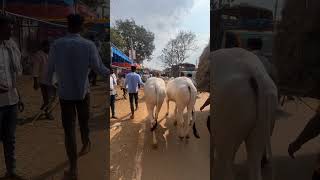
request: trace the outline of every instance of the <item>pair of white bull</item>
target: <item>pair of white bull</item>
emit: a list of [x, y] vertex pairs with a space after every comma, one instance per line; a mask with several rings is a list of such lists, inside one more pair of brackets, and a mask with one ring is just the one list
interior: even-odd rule
[[[196, 100], [197, 93], [197, 89], [189, 78], [185, 77], [179, 77], [169, 81], [166, 88], [164, 80], [160, 78], [153, 77], [148, 79], [144, 87], [144, 97], [148, 112], [148, 118], [151, 122], [151, 130], [153, 133], [153, 145], [156, 146], [157, 142], [155, 131], [159, 114], [161, 108], [165, 98], [167, 97], [167, 117], [169, 114], [169, 102], [172, 101], [176, 103], [175, 112], [175, 122], [178, 126], [178, 134], [181, 139], [185, 138], [189, 138], [189, 131], [191, 126], [194, 125], [194, 133], [197, 138], [198, 136], [194, 123], [195, 120], [194, 107]], [[185, 108], [187, 108], [187, 120], [185, 121], [183, 117], [183, 113]]]
[[[211, 53], [208, 60], [210, 60], [210, 66], [207, 70], [211, 77], [210, 83], [213, 101], [211, 104], [213, 105], [213, 123], [209, 123], [212, 135], [211, 140], [212, 141], [214, 158], [212, 166], [212, 176], [213, 180], [234, 180], [233, 164], [236, 153], [242, 142], [245, 142], [249, 167], [249, 180], [262, 180], [261, 171], [261, 161], [265, 152], [270, 161], [273, 154], [271, 152], [271, 137], [274, 125], [276, 108], [278, 104], [277, 100], [277, 89], [274, 83], [266, 71], [264, 66], [256, 55], [250, 52], [240, 48], [233, 48], [229, 49], [222, 49]], [[162, 104], [167, 93], [168, 98], [167, 103], [171, 100], [175, 101], [177, 105], [175, 111], [180, 131], [179, 134], [180, 138], [187, 137], [191, 124], [191, 116], [196, 97], [196, 91], [190, 79], [190, 83], [185, 83], [182, 78], [178, 78], [169, 82], [166, 91], [164, 82], [160, 80], [150, 80], [146, 84], [145, 90], [146, 102], [148, 108], [149, 114], [148, 118], [151, 119], [151, 126], [153, 130], [156, 125], [156, 121]], [[182, 118], [182, 113], [186, 106], [188, 109], [188, 118], [186, 123]], [[153, 111], [155, 106], [157, 106], [155, 117], [153, 119]], [[156, 143], [155, 135], [153, 132], [153, 142]], [[189, 84], [193, 92], [187, 88]], [[182, 127], [186, 128], [185, 132]], [[181, 87], [185, 87], [183, 91]]]

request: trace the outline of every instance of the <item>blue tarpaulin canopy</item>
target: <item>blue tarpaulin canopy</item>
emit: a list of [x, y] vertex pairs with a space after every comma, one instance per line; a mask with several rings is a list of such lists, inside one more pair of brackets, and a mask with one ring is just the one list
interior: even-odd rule
[[119, 56], [125, 61], [131, 64], [134, 62], [127, 56], [122, 52], [116, 48], [116, 47], [112, 45], [112, 54], [118, 55]]

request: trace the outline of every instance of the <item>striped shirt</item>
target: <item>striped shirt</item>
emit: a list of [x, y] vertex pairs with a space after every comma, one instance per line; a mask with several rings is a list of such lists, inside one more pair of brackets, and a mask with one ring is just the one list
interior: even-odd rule
[[[19, 50], [17, 46], [13, 40], [9, 40], [4, 42], [0, 44], [0, 86], [3, 87], [7, 87], [5, 88], [9, 90], [8, 91], [4, 93], [0, 93], [0, 107], [17, 104], [19, 100], [19, 96], [17, 90], [15, 86], [16, 82], [15, 75], [18, 75], [22, 73], [22, 68], [20, 62], [21, 58], [20, 60], [21, 55]], [[16, 66], [16, 72], [15, 73], [12, 67], [12, 66]], [[16, 57], [16, 60], [12, 59]]]

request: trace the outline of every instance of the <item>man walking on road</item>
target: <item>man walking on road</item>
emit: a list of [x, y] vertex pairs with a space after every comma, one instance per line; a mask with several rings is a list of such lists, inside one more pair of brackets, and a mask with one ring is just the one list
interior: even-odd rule
[[[125, 87], [128, 86], [128, 90], [130, 103], [131, 113], [131, 119], [134, 119], [134, 111], [138, 109], [138, 95], [139, 85], [144, 85], [144, 84], [141, 79], [140, 75], [135, 72], [136, 71], [136, 67], [135, 66], [131, 66], [131, 73], [127, 74], [125, 82]], [[135, 103], [136, 109], [134, 109], [134, 107], [133, 100]]]
[[3, 15], [0, 15], [0, 140], [3, 145], [4, 158], [7, 172], [4, 179], [23, 179], [16, 174], [15, 144], [16, 139], [15, 135], [17, 122], [18, 105], [19, 101], [19, 95], [16, 86], [16, 76], [22, 74], [22, 67], [20, 62], [21, 58], [21, 54], [16, 43], [11, 39], [12, 33], [12, 23], [11, 19]]
[[52, 115], [48, 111], [49, 107], [47, 107], [50, 101], [53, 101], [55, 96], [55, 89], [53, 86], [49, 86], [45, 84], [47, 82], [45, 82], [48, 70], [48, 55], [50, 47], [49, 41], [46, 40], [41, 43], [41, 47], [39, 51], [38, 51], [34, 54], [32, 59], [33, 63], [33, 69], [34, 85], [34, 89], [38, 91], [39, 87], [40, 87], [43, 100], [43, 104], [40, 109], [42, 110], [44, 109], [46, 113], [45, 112], [46, 117], [50, 120], [54, 119]]
[[110, 106], [112, 114], [111, 118], [116, 119], [117, 119], [115, 115], [115, 109], [116, 93], [117, 79], [115, 77], [115, 73], [114, 75], [113, 69], [111, 69], [110, 74]]
[[78, 159], [75, 128], [76, 122], [76, 117], [78, 117], [81, 135], [81, 139], [83, 145], [79, 155], [83, 155], [89, 152], [91, 145], [89, 135], [89, 129], [88, 125], [90, 105], [90, 96], [89, 91], [90, 87], [88, 77], [90, 69], [92, 69], [107, 79], [109, 76], [109, 70], [104, 66], [94, 43], [80, 36], [84, 20], [84, 18], [77, 14], [68, 15], [68, 29], [69, 33], [64, 37], [55, 41], [51, 47], [49, 55], [48, 73], [47, 82], [52, 85], [52, 81], [53, 73], [56, 72], [58, 83], [58, 92], [60, 100], [62, 122], [65, 135], [65, 146], [70, 165], [70, 169], [64, 173], [67, 179], [77, 180], [77, 161]]

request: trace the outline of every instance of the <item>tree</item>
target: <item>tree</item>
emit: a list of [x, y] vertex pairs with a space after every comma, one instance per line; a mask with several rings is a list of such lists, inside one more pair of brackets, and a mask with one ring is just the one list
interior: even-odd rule
[[166, 46], [162, 51], [162, 53], [159, 58], [160, 58], [165, 66], [170, 68], [173, 70], [172, 68], [177, 66], [182, 63], [187, 59], [190, 57], [190, 52], [194, 51], [197, 47], [195, 44], [196, 36], [193, 32], [187, 31], [180, 31], [176, 37], [176, 38], [169, 40], [169, 41]]
[[115, 25], [116, 23], [115, 28], [119, 33], [122, 38], [125, 42], [124, 52], [128, 54], [129, 54], [129, 50], [131, 49], [131, 45], [136, 52], [136, 59], [137, 63], [141, 63], [145, 60], [151, 60], [152, 56], [152, 54], [155, 48], [154, 41], [154, 33], [145, 29], [143, 26], [136, 25], [135, 21], [132, 18], [131, 20], [127, 19], [125, 20], [116, 20]]
[[124, 51], [126, 50], [126, 43], [125, 41], [120, 34], [120, 32], [114, 28], [111, 27], [110, 29], [110, 33], [111, 41], [119, 50]]
[[165, 48], [162, 50], [162, 54], [159, 57], [162, 61], [163, 62], [165, 67], [168, 68], [170, 68], [178, 63], [176, 61], [176, 56], [174, 42], [173, 40], [170, 40], [167, 44]]

